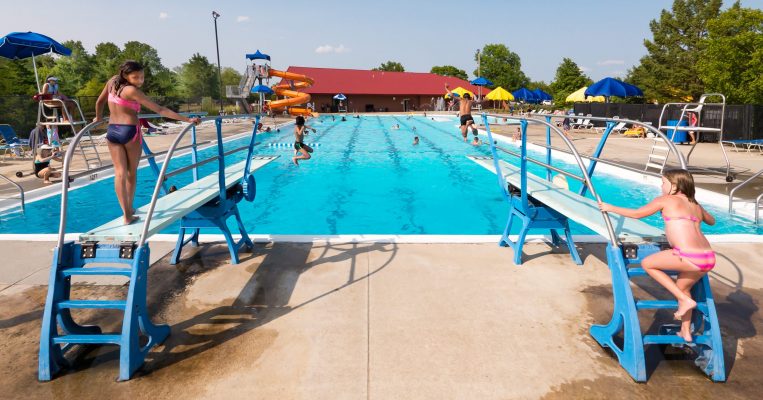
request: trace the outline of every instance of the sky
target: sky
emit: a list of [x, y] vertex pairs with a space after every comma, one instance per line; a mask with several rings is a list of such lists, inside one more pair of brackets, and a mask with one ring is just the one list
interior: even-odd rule
[[[670, 9], [673, 0], [546, 0], [542, 1], [486, 0], [457, 1], [445, 0], [367, 0], [344, 1], [332, 0], [275, 2], [234, 0], [202, 1], [157, 0], [101, 1], [81, 0], [74, 2], [39, 0], [24, 2], [0, 0], [4, 12], [0, 14], [1, 35], [16, 31], [33, 31], [45, 34], [59, 41], [79, 40], [92, 55], [97, 43], [110, 41], [122, 47], [129, 40], [145, 42], [157, 49], [164, 65], [171, 68], [181, 65], [197, 52], [216, 63], [213, 9], [221, 15], [217, 21], [221, 64], [243, 72], [246, 65], [245, 55], [258, 49], [272, 56], [272, 67], [285, 70], [290, 65], [336, 68], [370, 69], [390, 60], [400, 62], [408, 72], [428, 72], [434, 65], [452, 65], [465, 70], [471, 79], [477, 66], [473, 55], [486, 44], [502, 43], [521, 57], [522, 69], [532, 80], [551, 82], [563, 57], [572, 58], [594, 81], [609, 76], [622, 77], [646, 52], [642, 41], [650, 38], [649, 21], [658, 18], [662, 9]], [[763, 0], [742, 0], [744, 7], [763, 8]], [[726, 0], [724, 8], [733, 2]]]

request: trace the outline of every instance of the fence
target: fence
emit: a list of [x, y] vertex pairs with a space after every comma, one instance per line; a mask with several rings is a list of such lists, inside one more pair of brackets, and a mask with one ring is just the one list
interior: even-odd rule
[[[763, 139], [763, 105], [726, 105], [724, 125], [724, 139], [737, 140]], [[632, 119], [651, 123], [656, 127], [663, 107], [664, 106], [652, 104], [602, 103], [575, 103], [574, 110], [575, 114], [590, 114], [594, 116], [607, 117], [619, 116], [621, 118]], [[721, 106], [704, 106], [702, 113], [702, 125], [712, 127], [720, 126]], [[678, 119], [681, 111], [676, 107], [671, 107], [666, 119]]]
[[[10, 124], [20, 137], [27, 137], [29, 133], [34, 127], [37, 120], [37, 102], [33, 100], [31, 96], [0, 96], [0, 124]], [[179, 112], [207, 112], [211, 115], [217, 114], [219, 107], [219, 102], [210, 98], [184, 98], [156, 96], [151, 99], [161, 105]], [[73, 99], [78, 101], [87, 121], [95, 118], [95, 108], [96, 96], [74, 96]], [[226, 99], [222, 101], [226, 110], [236, 106], [235, 99]]]

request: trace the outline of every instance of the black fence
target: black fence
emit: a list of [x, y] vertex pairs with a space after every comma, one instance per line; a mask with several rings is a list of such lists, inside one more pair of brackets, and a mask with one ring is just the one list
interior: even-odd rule
[[[26, 138], [34, 127], [37, 120], [37, 111], [38, 103], [29, 96], [0, 96], [0, 124], [7, 124], [11, 125], [19, 137]], [[155, 96], [151, 98], [157, 103], [178, 112], [207, 112], [211, 115], [217, 115], [219, 108], [219, 102], [210, 98], [184, 98]], [[98, 97], [92, 96], [71, 97], [78, 101], [85, 117], [88, 121], [93, 119], [95, 115], [95, 103]], [[225, 98], [223, 102], [224, 108], [228, 111], [237, 106], [234, 100]], [[144, 109], [143, 112], [150, 112]], [[68, 134], [65, 130], [63, 133]]]
[[[726, 105], [723, 138], [731, 140], [740, 140], [763, 139], [763, 105]], [[663, 106], [651, 104], [601, 103], [575, 103], [574, 108], [575, 114], [579, 114], [610, 118], [616, 116], [621, 118], [637, 120], [644, 122], [649, 122], [657, 128]], [[720, 127], [721, 106], [708, 105], [703, 107], [701, 118], [701, 125], [708, 127]], [[680, 107], [670, 107], [665, 120], [677, 120], [680, 116]], [[598, 123], [601, 127], [604, 123]]]

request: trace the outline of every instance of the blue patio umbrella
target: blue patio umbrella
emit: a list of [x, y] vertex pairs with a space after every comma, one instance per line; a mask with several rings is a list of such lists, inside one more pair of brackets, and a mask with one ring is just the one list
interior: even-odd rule
[[541, 89], [540, 88], [536, 88], [536, 89], [532, 91], [537, 97], [540, 101], [551, 100], [552, 100], [552, 96]]
[[50, 37], [34, 32], [14, 32], [0, 38], [0, 57], [16, 60], [32, 57], [38, 93], [40, 91], [39, 78], [35, 60], [35, 56], [51, 53], [51, 52], [66, 56], [71, 56], [72, 51]]
[[613, 78], [607, 77], [589, 86], [585, 92], [585, 96], [604, 96], [607, 100], [611, 96], [625, 97], [634, 96], [643, 96], [643, 92], [638, 87], [618, 80]]
[[522, 100], [526, 102], [535, 102], [539, 101], [537, 95], [533, 92], [524, 87], [512, 92], [512, 94], [516, 100]]
[[479, 86], [479, 96], [481, 99], [481, 87], [484, 86], [493, 86], [493, 82], [492, 82], [488, 79], [483, 77], [479, 77], [469, 82], [473, 85]]
[[254, 93], [273, 94], [274, 92], [270, 87], [263, 85], [257, 85], [253, 87], [252, 86], [251, 93]]
[[333, 99], [334, 99], [342, 101], [347, 99], [347, 98], [343, 93], [342, 95], [341, 93], [334, 96], [333, 95]]

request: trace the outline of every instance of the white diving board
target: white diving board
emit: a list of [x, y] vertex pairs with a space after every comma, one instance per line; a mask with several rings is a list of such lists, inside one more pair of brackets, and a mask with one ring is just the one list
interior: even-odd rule
[[[605, 238], [609, 238], [609, 234], [601, 212], [596, 201], [565, 189], [559, 188], [550, 182], [528, 172], [527, 176], [528, 196], [532, 197], [576, 222], [587, 227]], [[665, 241], [663, 231], [639, 220], [624, 217], [613, 213], [608, 213], [616, 234], [622, 242], [637, 243], [642, 242]], [[500, 166], [506, 182], [520, 188], [520, 168], [500, 159]], [[492, 157], [478, 156], [466, 156], [471, 160], [495, 174], [496, 173]]]
[[[160, 197], [157, 201], [148, 231], [149, 237], [215, 198], [219, 195], [219, 188], [218, 173], [215, 172], [173, 192]], [[105, 242], [139, 242], [149, 205], [138, 208], [135, 214], [139, 220], [129, 225], [125, 225], [121, 216], [101, 226], [80, 235], [80, 242], [92, 241]], [[246, 161], [242, 161], [225, 168], [225, 184], [228, 189], [241, 181]], [[254, 156], [251, 162], [250, 171], [253, 172], [274, 160], [280, 156]]]

